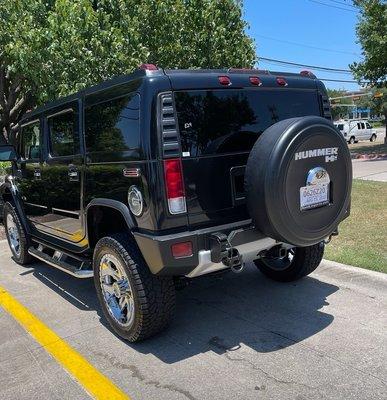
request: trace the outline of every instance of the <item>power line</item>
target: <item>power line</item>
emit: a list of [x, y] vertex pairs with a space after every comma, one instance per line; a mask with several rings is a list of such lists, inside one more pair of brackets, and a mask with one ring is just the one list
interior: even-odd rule
[[315, 0], [308, 0], [311, 2], [322, 5], [329, 7], [343, 10], [356, 13], [356, 11], [354, 10], [349, 9], [342, 7], [337, 6], [329, 4]]
[[349, 74], [353, 73], [349, 70], [334, 68], [318, 66], [311, 65], [298, 63], [287, 61], [263, 57], [258, 57], [259, 60], [263, 60], [265, 61], [272, 62], [283, 65], [290, 65], [299, 67], [303, 67], [330, 72], [349, 73]]
[[333, 79], [317, 78], [318, 79], [322, 81], [336, 82], [347, 83], [365, 84], [366, 84], [370, 83], [368, 82], [361, 81], [359, 82], [355, 80], [345, 80]]
[[358, 53], [345, 51], [343, 50], [337, 50], [324, 48], [305, 44], [298, 43], [290, 41], [279, 39], [257, 34], [253, 35], [259, 37], [266, 39], [274, 41], [303, 47], [308, 48], [324, 51], [329, 52], [345, 54], [354, 55], [359, 55]]
[[348, 7], [355, 8], [353, 9], [358, 9], [358, 7], [351, 4], [349, 4], [344, 1], [344, 2], [336, 0], [328, 0], [328, 1], [338, 4]]

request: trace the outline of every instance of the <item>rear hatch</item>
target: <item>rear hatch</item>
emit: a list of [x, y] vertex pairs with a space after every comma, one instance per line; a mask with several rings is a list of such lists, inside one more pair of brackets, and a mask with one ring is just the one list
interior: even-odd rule
[[174, 101], [180, 135], [182, 161], [187, 207], [188, 221], [191, 228], [210, 226], [232, 222], [249, 218], [245, 204], [244, 183], [244, 172], [250, 150], [263, 131], [273, 124], [281, 120], [294, 117], [310, 115], [322, 115], [322, 103], [314, 83], [312, 88], [278, 88], [234, 88], [230, 87], [219, 89], [182, 89], [174, 91]]

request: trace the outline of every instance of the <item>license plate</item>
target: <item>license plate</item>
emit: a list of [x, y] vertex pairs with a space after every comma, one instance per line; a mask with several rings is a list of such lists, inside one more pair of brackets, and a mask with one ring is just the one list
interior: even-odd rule
[[306, 186], [300, 188], [300, 209], [303, 210], [320, 207], [329, 204], [329, 183], [325, 184], [318, 184]]

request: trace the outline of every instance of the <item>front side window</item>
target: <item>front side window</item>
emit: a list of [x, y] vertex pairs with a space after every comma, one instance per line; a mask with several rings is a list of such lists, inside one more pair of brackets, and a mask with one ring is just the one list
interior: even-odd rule
[[182, 146], [182, 151], [192, 157], [203, 155], [222, 154], [233, 152], [249, 152], [259, 136], [271, 125], [281, 120], [294, 117], [312, 115], [321, 115], [317, 93], [313, 91], [299, 91], [269, 90], [265, 91], [228, 89], [226, 90], [196, 90], [175, 92], [175, 100]]
[[50, 153], [52, 157], [71, 156], [79, 153], [79, 144], [77, 124], [77, 115], [73, 109], [69, 109], [49, 117], [48, 118], [48, 123], [50, 138]]
[[365, 129], [365, 124], [363, 123], [361, 123], [361, 129]]
[[336, 126], [339, 131], [343, 131], [344, 129], [344, 125], [342, 124], [337, 124]]
[[124, 151], [137, 150], [140, 145], [140, 96], [134, 92], [129, 95], [90, 106], [85, 109], [85, 131], [87, 152], [91, 153], [108, 152], [120, 152]]
[[366, 125], [367, 129], [372, 129], [372, 127], [367, 121]]
[[20, 154], [22, 158], [26, 160], [33, 159], [39, 159], [40, 155], [40, 123], [41, 122], [38, 121], [22, 126], [21, 131], [21, 145]]

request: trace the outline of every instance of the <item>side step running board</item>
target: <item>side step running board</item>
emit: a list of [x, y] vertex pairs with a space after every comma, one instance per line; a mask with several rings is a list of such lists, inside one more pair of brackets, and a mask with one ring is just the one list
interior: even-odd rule
[[56, 251], [53, 256], [51, 256], [43, 252], [43, 247], [40, 245], [37, 249], [33, 247], [28, 248], [28, 253], [34, 257], [50, 265], [71, 275], [78, 278], [89, 278], [93, 277], [93, 270], [87, 269], [78, 268], [65, 261], [61, 260], [62, 253]]

